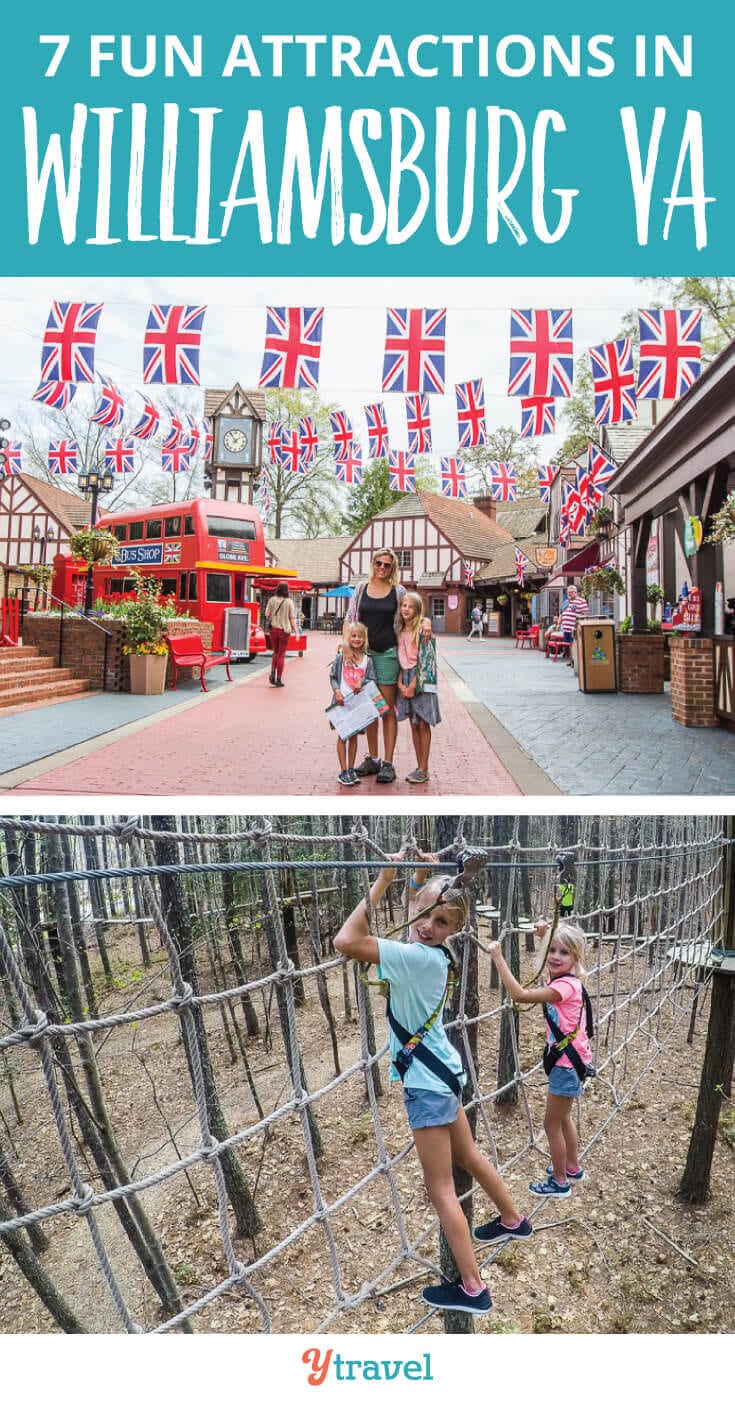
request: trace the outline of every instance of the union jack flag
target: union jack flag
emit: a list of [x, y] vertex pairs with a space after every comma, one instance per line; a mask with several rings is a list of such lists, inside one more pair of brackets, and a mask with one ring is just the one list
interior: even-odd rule
[[284, 465], [283, 458], [283, 443], [284, 427], [278, 420], [274, 420], [270, 425], [267, 442], [270, 464], [276, 468]]
[[587, 463], [582, 463], [577, 465], [575, 481], [576, 490], [585, 509], [585, 524], [592, 514], [592, 496], [591, 485]]
[[334, 457], [337, 462], [345, 461], [352, 450], [354, 433], [351, 422], [346, 412], [342, 410], [330, 411], [330, 424], [333, 437]]
[[467, 496], [467, 487], [464, 464], [461, 460], [453, 457], [441, 457], [440, 461], [441, 481], [441, 496], [465, 499]]
[[203, 455], [205, 463], [211, 463], [213, 451], [213, 428], [210, 420], [204, 417], [201, 424]]
[[196, 418], [191, 413], [186, 413], [185, 416], [188, 433], [188, 441], [190, 454], [196, 456], [199, 450], [201, 439], [201, 433], [200, 426]]
[[445, 381], [445, 343], [446, 309], [429, 310], [423, 309], [388, 308], [382, 386], [383, 391], [434, 393], [443, 394]]
[[318, 384], [324, 308], [268, 307], [265, 344], [259, 388], [304, 388], [317, 389]]
[[163, 549], [163, 563], [168, 564], [181, 563], [181, 541], [172, 542], [164, 542]]
[[364, 410], [367, 422], [369, 456], [374, 460], [385, 457], [389, 449], [387, 424], [384, 406], [381, 402], [365, 406]]
[[169, 409], [170, 428], [162, 444], [162, 451], [168, 451], [185, 443], [186, 436], [184, 422], [178, 410], [174, 409]]
[[555, 431], [555, 402], [553, 398], [539, 397], [535, 398], [521, 398], [521, 437], [533, 437], [546, 435]]
[[562, 506], [562, 512], [560, 520], [560, 525], [559, 542], [561, 547], [568, 548], [571, 542], [571, 532], [568, 520], [567, 520], [564, 506]]
[[564, 486], [564, 492], [563, 511], [567, 526], [573, 534], [582, 534], [587, 520], [587, 507], [576, 485], [566, 482]]
[[78, 445], [76, 441], [64, 439], [49, 443], [48, 455], [49, 467], [51, 474], [58, 475], [67, 475], [77, 470], [77, 463]]
[[101, 374], [101, 398], [96, 410], [90, 417], [90, 422], [113, 428], [118, 427], [123, 421], [125, 409], [124, 401], [120, 390], [108, 376]]
[[108, 440], [105, 444], [104, 456], [105, 466], [110, 469], [122, 474], [134, 472], [135, 468], [134, 451], [134, 441], [130, 438], [121, 438], [114, 440]]
[[551, 486], [556, 475], [556, 471], [551, 464], [539, 466], [538, 471], [539, 490], [542, 502], [548, 503], [550, 500], [550, 492]]
[[94, 382], [94, 362], [97, 328], [103, 305], [83, 302], [62, 302], [54, 301], [51, 307], [42, 347], [41, 381], [84, 382]]
[[639, 310], [640, 355], [637, 397], [646, 398], [670, 399], [679, 398], [701, 374], [701, 310]]
[[409, 493], [416, 491], [413, 458], [412, 454], [401, 451], [389, 451], [388, 455], [389, 475], [389, 486], [391, 490]]
[[485, 417], [484, 387], [482, 378], [455, 384], [458, 427], [458, 447], [468, 448], [485, 444], [487, 438], [487, 431]]
[[294, 473], [305, 474], [308, 466], [303, 461], [303, 451], [301, 435], [298, 428], [289, 430], [284, 430], [281, 444], [282, 466]]
[[159, 409], [147, 395], [140, 395], [143, 399], [143, 410], [141, 416], [135, 426], [130, 430], [131, 436], [144, 440], [149, 440], [154, 437], [159, 428], [161, 416]]
[[491, 493], [494, 500], [505, 501], [516, 501], [518, 493], [515, 470], [511, 463], [497, 462], [490, 462], [490, 479]]
[[22, 446], [20, 442], [9, 442], [3, 450], [6, 459], [1, 470], [5, 476], [16, 475], [22, 473]]
[[72, 401], [77, 391], [77, 385], [73, 383], [65, 383], [54, 380], [41, 382], [32, 395], [32, 400], [37, 400], [52, 408], [61, 410], [66, 408]]
[[524, 584], [524, 573], [525, 569], [531, 567], [531, 562], [527, 556], [516, 545], [515, 550], [516, 578], [522, 588]]
[[588, 448], [587, 476], [590, 501], [594, 504], [601, 502], [610, 482], [617, 471], [617, 464], [613, 461], [594, 443], [589, 443]]
[[316, 458], [318, 449], [318, 433], [314, 419], [310, 416], [304, 416], [299, 420], [298, 429], [303, 466], [306, 468], [312, 465]]
[[171, 448], [162, 447], [162, 470], [166, 473], [188, 472], [190, 468], [189, 452], [187, 443], [185, 442], [174, 444]]
[[409, 446], [409, 453], [413, 454], [425, 452], [431, 452], [431, 428], [428, 395], [410, 394], [406, 396], [406, 411]]
[[637, 419], [637, 413], [632, 344], [628, 337], [590, 348], [594, 394], [595, 424], [613, 424]]
[[363, 477], [363, 469], [362, 454], [359, 445], [352, 443], [345, 458], [337, 459], [335, 464], [336, 480], [340, 483], [351, 485], [360, 485]]
[[509, 394], [527, 397], [570, 397], [572, 392], [573, 366], [572, 310], [511, 310]]
[[463, 567], [464, 581], [467, 588], [472, 589], [474, 586], [474, 569], [472, 565], [466, 562], [465, 562]]
[[199, 384], [199, 362], [202, 326], [207, 306], [173, 305], [156, 304], [151, 307], [144, 336], [143, 361], [143, 378], [145, 383], [162, 383]]

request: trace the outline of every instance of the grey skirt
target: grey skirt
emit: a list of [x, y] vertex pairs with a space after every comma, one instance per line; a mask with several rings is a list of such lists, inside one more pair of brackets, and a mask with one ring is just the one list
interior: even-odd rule
[[[409, 719], [414, 723], [421, 719], [431, 726], [438, 724], [441, 720], [438, 699], [436, 692], [423, 692], [408, 699], [403, 697], [399, 694], [397, 698], [396, 711], [398, 721]], [[409, 686], [415, 677], [416, 667], [409, 669], [402, 669], [400, 679], [403, 685]]]

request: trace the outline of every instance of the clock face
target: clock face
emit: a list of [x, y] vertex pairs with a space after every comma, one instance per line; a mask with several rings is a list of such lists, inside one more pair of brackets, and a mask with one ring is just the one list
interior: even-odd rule
[[248, 438], [241, 428], [230, 428], [223, 434], [223, 445], [228, 452], [237, 454], [245, 452], [248, 446]]

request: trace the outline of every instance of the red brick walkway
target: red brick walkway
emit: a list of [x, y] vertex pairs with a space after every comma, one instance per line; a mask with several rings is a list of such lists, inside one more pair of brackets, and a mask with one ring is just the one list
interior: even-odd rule
[[[344, 796], [349, 798], [418, 797], [422, 795], [513, 795], [521, 791], [460, 702], [446, 678], [440, 679], [439, 698], [443, 719], [433, 734], [430, 783], [417, 788], [405, 782], [405, 775], [416, 767], [407, 721], [399, 727], [396, 761], [397, 782], [379, 787], [372, 778], [351, 789], [338, 786], [335, 737], [323, 712], [330, 698], [327, 670], [338, 639], [310, 633], [306, 658], [287, 660], [283, 691], [270, 688], [266, 671], [255, 674], [243, 685], [222, 688], [204, 703], [178, 712], [167, 712], [127, 736], [110, 742], [70, 763], [48, 768], [11, 791], [61, 794], [145, 796], [222, 795]], [[358, 759], [366, 750], [361, 740]]]

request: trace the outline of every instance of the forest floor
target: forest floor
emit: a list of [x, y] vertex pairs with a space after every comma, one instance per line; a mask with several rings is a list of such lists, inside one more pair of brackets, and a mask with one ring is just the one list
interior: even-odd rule
[[[694, 1118], [709, 1008], [708, 998], [699, 1007], [692, 1046], [687, 1044], [691, 988], [656, 1010], [618, 1058], [615, 1087], [624, 1101], [616, 1113], [610, 1086], [603, 1078], [588, 1085], [582, 1110], [582, 1143], [598, 1136], [584, 1158], [586, 1178], [568, 1199], [540, 1203], [526, 1190], [547, 1163], [542, 1128], [545, 1080], [539, 1072], [528, 1078], [528, 1108], [487, 1106], [487, 1117], [512, 1194], [522, 1211], [535, 1210], [533, 1239], [480, 1257], [495, 1306], [475, 1331], [511, 1333], [706, 1333], [731, 1331], [735, 1323], [733, 1264], [735, 1257], [735, 1114], [724, 1106], [707, 1203], [693, 1208], [675, 1200]], [[264, 1130], [236, 1048], [232, 1055], [220, 1004], [206, 1008], [207, 1039], [230, 1133], [254, 1128], [237, 1151], [263, 1225], [253, 1240], [235, 1240], [236, 1254], [245, 1264], [262, 1260], [251, 1282], [267, 1303], [273, 1332], [308, 1333], [324, 1325], [338, 1333], [442, 1332], [442, 1317], [425, 1314], [420, 1289], [436, 1277], [421, 1263], [437, 1261], [436, 1231], [408, 1134], [401, 1094], [388, 1086], [383, 1059], [379, 1131], [393, 1162], [393, 1191], [381, 1160], [361, 1070], [342, 1078], [313, 1107], [325, 1148], [318, 1160], [319, 1191], [329, 1207], [351, 1187], [355, 1190], [329, 1217], [333, 1250], [323, 1222], [311, 1220], [315, 1200], [299, 1115], [289, 1111]], [[176, 1014], [170, 1013], [94, 1035], [109, 1114], [128, 1165], [137, 1180], [197, 1149], [199, 1130]], [[216, 1194], [212, 1169], [200, 1161], [185, 1174], [180, 1170], [140, 1194], [149, 1217], [162, 1241], [184, 1304], [192, 1304], [227, 1275], [218, 1227]], [[18, 1123], [6, 1078], [0, 1084], [0, 1103], [13, 1171], [32, 1205], [69, 1198], [68, 1181], [35, 1052], [24, 1047], [9, 1054], [22, 1121]], [[120, 1322], [99, 1271], [85, 1219], [66, 1213], [43, 1223], [50, 1242], [41, 1262], [88, 1332], [120, 1332]], [[122, 1290], [137, 1325], [148, 1332], [162, 1323], [161, 1308], [108, 1203], [94, 1212]], [[249, 1067], [263, 1114], [271, 1115], [288, 1102], [292, 1089], [273, 1003], [271, 1036], [254, 1036], [246, 1042]], [[0, 1332], [52, 1333], [56, 1326], [8, 1253], [0, 1247]], [[104, 1012], [152, 1005], [169, 994], [165, 966], [140, 974], [133, 937], [116, 948], [117, 987], [103, 998]], [[334, 1055], [313, 979], [309, 976], [297, 1028], [310, 1092], [327, 1085], [335, 1078]], [[191, 1318], [195, 1332], [259, 1333], [263, 1316], [244, 1290], [234, 1286]], [[356, 1023], [345, 1015], [343, 973], [336, 966], [327, 975], [343, 1071], [360, 1057]], [[335, 1314], [335, 1257], [346, 1295], [375, 1280], [373, 1292], [360, 1305]], [[530, 1068], [538, 1054], [541, 1034], [535, 1012], [521, 1024], [522, 1064]], [[481, 1024], [478, 1065], [496, 1065], [496, 1021]], [[415, 1255], [401, 1260], [396, 1202]], [[84, 1179], [100, 1190], [99, 1178], [75, 1140]], [[381, 999], [372, 996], [379, 1045], [383, 1036]], [[268, 993], [257, 1002], [261, 1028], [267, 1024]], [[478, 1193], [475, 1220], [491, 1214]]]

